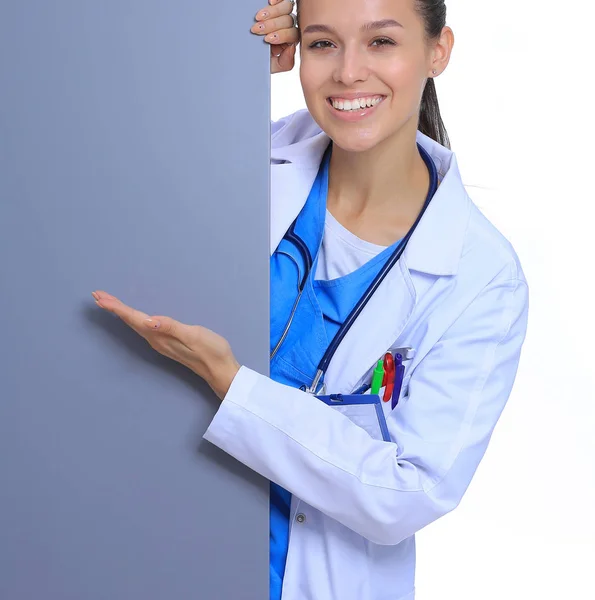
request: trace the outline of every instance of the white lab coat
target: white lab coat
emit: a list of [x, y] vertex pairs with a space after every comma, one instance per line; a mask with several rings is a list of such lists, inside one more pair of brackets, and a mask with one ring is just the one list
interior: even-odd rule
[[[392, 269], [340, 345], [325, 376], [328, 393], [350, 393], [369, 378], [376, 362], [390, 348], [409, 346], [415, 349], [415, 358], [407, 363], [401, 398], [394, 412], [383, 402], [392, 442], [376, 441], [347, 418], [308, 394], [281, 384], [242, 365], [204, 437], [252, 469], [292, 492], [290, 540], [282, 600], [410, 600], [414, 599], [415, 532], [457, 507], [480, 461], [512, 388], [527, 324], [528, 288], [514, 249], [470, 200], [463, 186], [454, 154], [419, 132], [417, 140], [435, 160], [442, 182], [397, 266]], [[304, 205], [329, 139], [304, 110], [273, 124], [271, 180], [271, 254]]]

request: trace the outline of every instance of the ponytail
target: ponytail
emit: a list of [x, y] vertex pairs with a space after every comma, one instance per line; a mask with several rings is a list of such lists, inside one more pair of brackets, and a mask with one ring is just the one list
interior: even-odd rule
[[422, 97], [420, 111], [418, 129], [424, 134], [428, 136], [442, 145], [450, 149], [450, 141], [445, 127], [441, 117], [434, 79], [428, 78]]
[[[440, 144], [450, 149], [450, 142], [440, 112], [434, 79], [430, 77], [427, 81], [422, 97], [418, 129], [423, 133], [436, 141]], [[426, 38], [429, 42], [439, 38], [446, 23], [446, 10], [445, 0], [415, 0], [416, 10], [424, 22]]]

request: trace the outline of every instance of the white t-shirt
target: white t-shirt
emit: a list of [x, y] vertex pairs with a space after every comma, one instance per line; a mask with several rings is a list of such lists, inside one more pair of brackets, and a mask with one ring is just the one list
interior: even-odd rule
[[355, 271], [383, 251], [387, 247], [368, 242], [359, 238], [344, 227], [334, 218], [327, 209], [324, 231], [315, 276], [315, 280], [330, 280], [339, 278]]

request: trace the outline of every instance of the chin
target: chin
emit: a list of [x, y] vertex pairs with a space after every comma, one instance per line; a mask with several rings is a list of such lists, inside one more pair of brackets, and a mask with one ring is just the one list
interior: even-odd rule
[[365, 152], [372, 149], [386, 139], [387, 135], [382, 135], [377, 131], [370, 128], [365, 129], [361, 128], [357, 131], [349, 130], [346, 126], [331, 127], [330, 130], [326, 132], [333, 141], [335, 145], [348, 152]]
[[392, 129], [379, 123], [375, 123], [371, 122], [367, 124], [341, 123], [332, 122], [328, 119], [316, 120], [318, 124], [331, 139], [336, 146], [347, 152], [365, 152], [371, 150], [390, 136]]

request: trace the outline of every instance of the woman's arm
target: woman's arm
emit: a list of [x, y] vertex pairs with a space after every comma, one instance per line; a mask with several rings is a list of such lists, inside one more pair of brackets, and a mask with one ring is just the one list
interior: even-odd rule
[[527, 326], [528, 291], [525, 281], [501, 279], [492, 282], [465, 311], [415, 369], [409, 384], [409, 392], [387, 421], [393, 442], [376, 441], [347, 418], [308, 394], [280, 384], [245, 367], [240, 369], [204, 437], [262, 475], [284, 487], [299, 498], [375, 543], [397, 544], [457, 506], [473, 476], [511, 391]]

